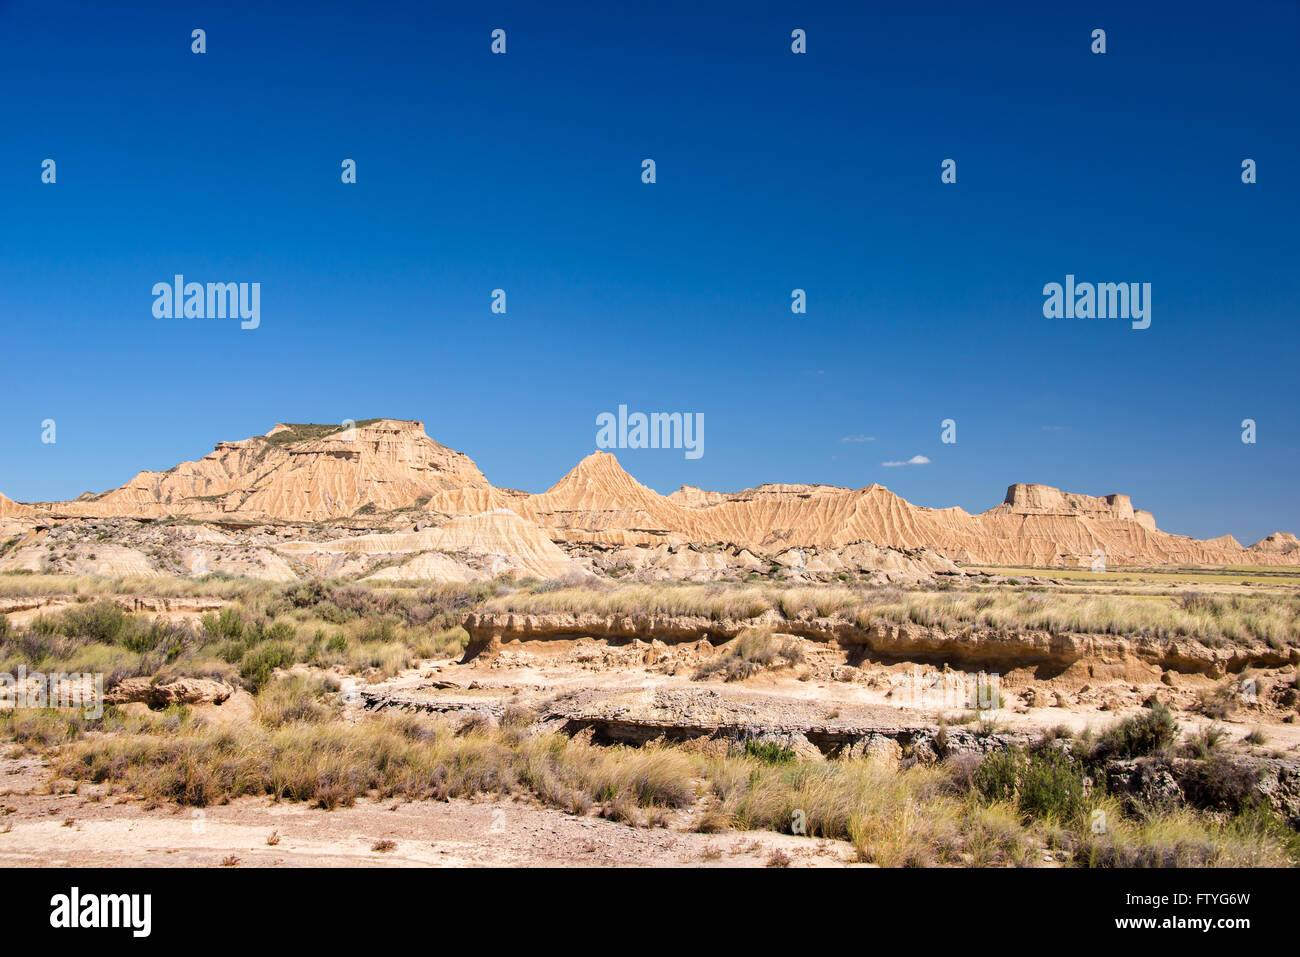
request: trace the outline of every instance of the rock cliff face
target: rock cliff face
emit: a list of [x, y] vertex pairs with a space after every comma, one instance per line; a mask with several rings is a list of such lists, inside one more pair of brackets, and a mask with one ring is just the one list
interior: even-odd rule
[[14, 502], [2, 494], [0, 494], [0, 518], [6, 518], [20, 516], [24, 516], [32, 514], [33, 510], [21, 504]]
[[53, 511], [66, 515], [157, 517], [171, 515], [201, 518], [281, 519], [311, 521], [345, 518], [365, 510], [384, 511], [406, 507], [449, 489], [491, 490], [488, 482], [469, 458], [428, 439], [420, 422], [379, 419], [350, 428], [279, 424], [264, 436], [218, 444], [213, 452], [196, 462], [186, 462], [164, 472], [143, 471], [124, 486], [91, 499], [59, 504]]
[[[548, 491], [537, 495], [492, 486], [470, 459], [429, 439], [420, 422], [378, 419], [345, 430], [333, 426], [278, 425], [264, 436], [221, 444], [209, 455], [162, 472], [142, 472], [121, 488], [96, 496], [38, 506], [36, 514], [92, 517], [186, 517], [210, 521], [337, 521], [394, 527], [409, 522], [442, 526], [445, 536], [466, 535], [464, 547], [450, 540], [426, 546], [437, 550], [511, 554], [533, 575], [559, 568], [563, 554], [541, 548], [541, 541], [569, 548], [634, 549], [617, 553], [635, 565], [634, 555], [666, 568], [683, 563], [703, 568], [716, 559], [679, 550], [690, 545], [724, 545], [743, 567], [743, 552], [775, 556], [793, 549], [815, 549], [814, 563], [858, 565], [875, 547], [881, 562], [903, 561], [915, 568], [935, 566], [932, 559], [903, 554], [926, 549], [946, 561], [1010, 566], [1089, 567], [1101, 556], [1108, 567], [1173, 564], [1200, 565], [1300, 564], [1300, 539], [1280, 532], [1247, 549], [1228, 536], [1204, 542], [1160, 531], [1151, 512], [1134, 509], [1128, 495], [1087, 496], [1033, 484], [1012, 484], [1001, 504], [974, 516], [959, 508], [932, 509], [913, 505], [878, 484], [854, 490], [824, 485], [771, 484], [728, 494], [686, 486], [666, 497], [640, 484], [606, 451], [587, 456]], [[0, 498], [0, 516], [30, 514], [32, 510]], [[801, 571], [809, 556], [781, 562]], [[477, 515], [473, 526], [448, 523]]]
[[1099, 518], [1134, 519], [1134, 512], [1129, 496], [1118, 494], [1096, 497], [1062, 492], [1050, 486], [1031, 484], [1016, 484], [1009, 487], [1003, 504], [1012, 515], [1052, 515], [1085, 516]]

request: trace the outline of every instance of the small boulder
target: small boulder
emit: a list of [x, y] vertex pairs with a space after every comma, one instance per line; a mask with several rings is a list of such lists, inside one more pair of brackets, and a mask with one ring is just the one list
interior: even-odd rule
[[231, 685], [213, 679], [182, 677], [159, 683], [145, 676], [124, 679], [106, 693], [104, 699], [106, 704], [124, 704], [132, 702], [141, 702], [152, 708], [159, 709], [176, 704], [220, 704], [227, 700], [235, 690]]

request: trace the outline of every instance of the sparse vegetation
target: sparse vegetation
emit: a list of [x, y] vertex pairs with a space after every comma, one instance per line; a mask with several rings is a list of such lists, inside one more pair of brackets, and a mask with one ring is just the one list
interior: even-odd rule
[[1191, 756], [1203, 761], [1208, 760], [1219, 750], [1227, 735], [1226, 729], [1216, 723], [1212, 723], [1203, 727], [1188, 738], [1185, 747], [1186, 752]]
[[22, 629], [0, 616], [0, 671], [16, 672], [17, 667], [105, 674], [107, 687], [128, 676], [170, 677], [175, 676], [212, 677], [240, 683], [253, 692], [264, 686], [276, 670], [299, 662], [356, 674], [391, 675], [428, 657], [460, 654], [468, 637], [458, 624], [462, 610], [480, 601], [485, 592], [474, 586], [431, 588], [408, 593], [315, 582], [271, 589], [264, 586], [243, 591], [227, 607], [203, 615], [196, 625], [126, 610], [108, 598], [96, 598], [36, 617]]
[[[550, 806], [642, 826], [687, 825], [703, 832], [759, 828], [789, 833], [797, 810], [807, 835], [851, 841], [860, 860], [889, 866], [1032, 864], [1048, 849], [1060, 862], [1099, 866], [1288, 864], [1299, 861], [1296, 834], [1257, 802], [1257, 769], [1237, 756], [1220, 726], [1210, 723], [1178, 745], [1180, 727], [1168, 707], [1159, 703], [1092, 736], [1058, 728], [1027, 748], [949, 754], [949, 728], [941, 733], [934, 758], [806, 760], [780, 736], [757, 736], [725, 752], [696, 745], [605, 746], [537, 728], [533, 711], [511, 704], [496, 725], [484, 719], [461, 727], [413, 714], [368, 714], [355, 724], [343, 723], [335, 672], [381, 678], [432, 657], [459, 654], [468, 638], [458, 624], [466, 610], [569, 611], [672, 615], [744, 621], [769, 612], [797, 621], [838, 616], [866, 627], [876, 620], [948, 628], [1033, 629], [1294, 644], [1299, 595], [1267, 604], [1237, 595], [1144, 596], [983, 591], [974, 587], [914, 591], [853, 585], [561, 585], [510, 581], [428, 588], [374, 588], [325, 580], [282, 585], [214, 579], [186, 585], [226, 604], [190, 618], [126, 610], [102, 582], [58, 580], [78, 600], [16, 626], [0, 615], [0, 670], [101, 671], [107, 684], [128, 675], [220, 677], [253, 693], [253, 720], [217, 725], [184, 706], [156, 712], [111, 708], [94, 721], [76, 712], [0, 711], [0, 738], [43, 757], [55, 774], [83, 784], [111, 784], [152, 801], [203, 807], [251, 794], [336, 809], [364, 797], [422, 799], [526, 794]], [[744, 630], [699, 667], [698, 676], [737, 680], [793, 665], [803, 675], [817, 662], [769, 616], [764, 626]], [[1190, 807], [1141, 806], [1113, 788], [1107, 763], [1176, 770]], [[1204, 694], [1200, 710], [1220, 721], [1240, 705], [1235, 679]], [[5, 575], [4, 588], [49, 595], [47, 578]], [[1295, 677], [1277, 668], [1270, 700], [1295, 703]], [[973, 711], [947, 719], [955, 725], [973, 725], [987, 740], [1003, 729]], [[1258, 727], [1243, 741], [1263, 746], [1266, 736]], [[1091, 827], [1100, 812], [1108, 824], [1102, 833]], [[150, 593], [165, 595], [172, 586], [164, 579]]]
[[[1029, 864], [1049, 845], [1065, 861], [1094, 866], [1289, 864], [1297, 861], [1294, 833], [1248, 799], [1253, 782], [1246, 767], [1216, 757], [1189, 786], [1214, 812], [1181, 809], [1162, 815], [1132, 816], [1090, 781], [1087, 759], [1072, 758], [1049, 739], [1032, 749], [952, 759], [906, 769], [882, 760], [803, 761], [782, 747], [757, 745], [726, 754], [689, 745], [597, 746], [580, 737], [527, 732], [528, 715], [521, 712], [496, 728], [474, 723], [458, 732], [445, 722], [410, 714], [374, 715], [353, 726], [324, 719], [332, 692], [328, 685], [292, 679], [272, 682], [257, 695], [257, 721], [233, 727], [213, 727], [187, 709], [130, 717], [112, 708], [97, 722], [48, 712], [0, 715], [0, 732], [23, 745], [50, 753], [56, 774], [87, 783], [112, 782], [152, 800], [202, 807], [249, 794], [310, 802], [326, 809], [349, 805], [359, 797], [423, 799], [527, 792], [545, 803], [579, 814], [597, 806], [606, 817], [640, 825], [663, 824], [673, 809], [691, 812], [696, 830], [765, 829], [790, 833], [797, 811], [806, 835], [850, 840], [862, 860], [889, 866]], [[1130, 727], [1112, 737], [1149, 743], [1163, 741], [1163, 730], [1136, 732]], [[1109, 823], [1103, 835], [1090, 826], [1100, 812]]]
[[724, 653], [704, 663], [699, 669], [696, 676], [700, 680], [719, 675], [728, 681], [743, 680], [769, 668], [782, 664], [798, 664], [804, 657], [797, 641], [789, 638], [776, 638], [769, 629], [750, 629], [743, 632], [729, 643]]
[[1164, 704], [1156, 703], [1140, 715], [1124, 719], [1102, 734], [1096, 745], [1094, 755], [1098, 758], [1130, 758], [1156, 755], [1171, 750], [1178, 737], [1179, 727], [1170, 709]]
[[866, 628], [874, 619], [941, 628], [953, 634], [972, 629], [1123, 635], [1169, 638], [1192, 637], [1210, 646], [1224, 642], [1261, 643], [1277, 648], [1300, 644], [1300, 596], [1230, 594], [1210, 600], [1179, 595], [1105, 594], [1094, 592], [993, 591], [956, 588], [908, 591], [893, 588], [841, 585], [791, 586], [765, 583], [727, 586], [711, 584], [634, 584], [515, 590], [485, 600], [484, 610], [546, 613], [652, 614], [747, 620], [775, 609], [789, 621], [839, 616]]

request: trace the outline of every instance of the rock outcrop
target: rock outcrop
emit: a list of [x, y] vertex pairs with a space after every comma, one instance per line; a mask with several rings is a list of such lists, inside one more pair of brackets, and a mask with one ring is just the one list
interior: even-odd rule
[[966, 669], [985, 669], [1002, 673], [1025, 668], [1039, 669], [1043, 674], [1058, 674], [1081, 662], [1102, 664], [1120, 676], [1133, 677], [1128, 668], [1145, 669], [1144, 678], [1158, 677], [1158, 668], [1219, 678], [1251, 668], [1270, 668], [1300, 664], [1300, 653], [1294, 649], [1277, 650], [1263, 645], [1210, 648], [1192, 639], [979, 628], [952, 633], [939, 628], [877, 618], [867, 623], [840, 617], [786, 617], [774, 610], [747, 619], [644, 613], [639, 614], [482, 612], [468, 613], [462, 623], [470, 638], [464, 660], [494, 653], [509, 642], [572, 640], [585, 637], [616, 642], [637, 639], [675, 644], [705, 640], [717, 645], [752, 629], [767, 629], [847, 649], [880, 662], [939, 662]]
[[536, 526], [511, 511], [501, 510], [458, 518], [439, 527], [404, 533], [378, 533], [318, 542], [300, 541], [281, 543], [276, 550], [310, 564], [320, 574], [332, 575], [357, 570], [347, 566], [347, 559], [363, 557], [391, 562], [367, 576], [373, 579], [467, 581], [491, 578], [507, 572], [547, 579], [562, 577], [577, 568], [565, 553]]
[[213, 452], [196, 462], [186, 462], [164, 472], [143, 471], [119, 489], [75, 502], [57, 503], [53, 510], [64, 515], [155, 517], [171, 515], [198, 518], [286, 519], [296, 521], [317, 521], [345, 518], [363, 511], [385, 511], [410, 506], [449, 489], [491, 490], [488, 481], [468, 457], [436, 443], [426, 435], [421, 422], [380, 419], [357, 424], [351, 428], [279, 424], [264, 436], [218, 444]]
[[[674, 549], [641, 564], [667, 572], [686, 565], [695, 577], [745, 570], [741, 551], [762, 561], [792, 549], [814, 549], [819, 571], [861, 570], [865, 559], [898, 571], [916, 568], [915, 555], [927, 550], [941, 561], [982, 565], [1090, 568], [1101, 558], [1107, 566], [1300, 564], [1300, 539], [1279, 532], [1246, 549], [1228, 535], [1205, 542], [1160, 531], [1151, 512], [1134, 508], [1127, 495], [1087, 496], [1036, 484], [1012, 484], [1002, 503], [982, 513], [915, 506], [877, 484], [854, 490], [826, 485], [770, 484], [728, 494], [686, 486], [666, 497], [640, 484], [607, 451], [591, 454], [548, 490], [538, 495], [492, 486], [470, 459], [429, 439], [420, 422], [378, 419], [351, 427], [279, 424], [264, 436], [219, 444], [212, 454], [163, 472], [143, 472], [125, 486], [103, 494], [37, 507], [56, 516], [184, 517], [212, 522], [345, 522], [373, 528], [433, 525], [445, 530], [390, 552], [395, 569], [416, 551], [505, 557], [506, 567], [528, 574], [548, 575], [561, 567], [560, 553], [542, 548], [543, 541], [566, 548]], [[392, 546], [381, 536], [287, 551], [317, 557], [306, 562], [336, 572], [347, 570], [341, 557]], [[406, 570], [431, 572], [451, 570], [443, 559], [424, 557]], [[31, 510], [0, 499], [0, 517], [8, 510]], [[681, 551], [682, 546], [713, 548], [712, 553]], [[509, 513], [521, 521], [481, 518]], [[717, 557], [718, 549], [729, 549], [734, 562]]]
[[13, 501], [0, 492], [0, 518], [23, 517], [34, 514], [34, 510], [26, 506]]
[[1284, 555], [1293, 555], [1300, 554], [1300, 541], [1295, 534], [1276, 531], [1251, 547], [1251, 551]]
[[181, 677], [159, 683], [147, 677], [125, 678], [104, 694], [105, 704], [121, 704], [140, 701], [152, 708], [162, 708], [177, 704], [221, 704], [234, 693], [235, 688], [223, 682], [205, 678]]

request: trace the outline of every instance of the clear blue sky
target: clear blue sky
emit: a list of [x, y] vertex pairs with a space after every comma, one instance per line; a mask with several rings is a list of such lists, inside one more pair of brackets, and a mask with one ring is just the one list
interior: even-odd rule
[[[630, 473], [664, 493], [686, 483], [730, 491], [764, 482], [883, 483], [917, 504], [988, 509], [1012, 482], [1041, 482], [1091, 494], [1126, 491], [1168, 531], [1254, 540], [1276, 529], [1300, 531], [1297, 359], [1300, 19], [1295, 3], [614, 4], [67, 3], [0, 0], [0, 320], [3, 324], [0, 490], [18, 500], [48, 500], [119, 486], [141, 468], [165, 468], [281, 422], [418, 417], [435, 439], [471, 455], [494, 484], [541, 491], [595, 447], [595, 415], [618, 408], [705, 414], [705, 456], [692, 462], [673, 449], [619, 452]], [[1121, 321], [1044, 319], [1042, 286], [1070, 273], [1082, 280], [1152, 282], [1153, 323], [1142, 332]], [[196, 281], [260, 281], [262, 325], [153, 318], [151, 286], [179, 272]], [[791, 315], [790, 291], [807, 289], [808, 315]], [[507, 29], [507, 55], [488, 52], [495, 27]], [[339, 182], [344, 157], [358, 161], [358, 184]], [[1258, 161], [1258, 184], [1240, 183], [1244, 157]], [[807, 30], [809, 53], [790, 53], [793, 28]], [[1258, 444], [1239, 441], [1244, 417], [1258, 421]], [[489, 311], [495, 287], [508, 291], [508, 315]], [[940, 183], [940, 161], [957, 160], [958, 183]], [[207, 30], [207, 54], [190, 53], [192, 28]], [[958, 443], [940, 443], [942, 419], [958, 421]], [[1107, 30], [1107, 54], [1089, 53], [1095, 27]], [[44, 158], [57, 160], [57, 184], [39, 182]], [[658, 183], [640, 182], [644, 157], [657, 160]], [[45, 418], [57, 421], [57, 445], [40, 443]], [[885, 469], [918, 454], [931, 464]]]

